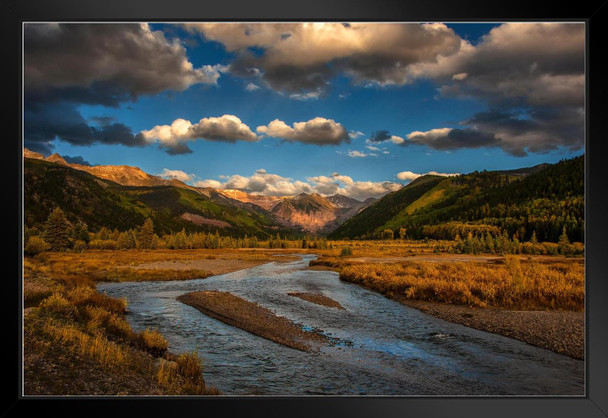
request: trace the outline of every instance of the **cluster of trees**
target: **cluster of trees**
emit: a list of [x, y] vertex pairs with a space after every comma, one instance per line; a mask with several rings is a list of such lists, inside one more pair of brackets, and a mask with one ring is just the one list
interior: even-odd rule
[[[103, 227], [98, 232], [89, 232], [86, 224], [82, 222], [70, 223], [61, 209], [57, 208], [51, 212], [42, 228], [25, 228], [25, 254], [33, 255], [46, 251], [64, 251], [68, 250], [81, 251], [88, 248], [112, 250], [121, 249], [217, 249], [256, 248], [302, 248], [331, 249], [334, 245], [326, 239], [308, 236], [299, 240], [290, 240], [277, 234], [266, 241], [260, 240], [256, 237], [241, 237], [221, 236], [219, 232], [211, 233], [197, 232], [189, 233], [184, 230], [174, 233], [160, 236], [155, 233], [153, 220], [147, 219], [139, 228], [132, 228], [125, 231], [113, 230]], [[566, 225], [564, 225], [556, 243], [545, 241], [541, 243], [537, 236], [536, 231], [532, 231], [530, 238], [526, 241], [525, 229], [521, 228], [510, 235], [506, 231], [492, 225], [476, 224], [467, 224], [459, 222], [450, 222], [422, 228], [426, 239], [431, 238], [443, 240], [436, 244], [434, 251], [467, 254], [489, 253], [494, 254], [523, 254], [578, 255], [584, 252], [583, 244], [579, 242], [571, 243]], [[408, 235], [408, 230], [402, 226], [396, 235], [392, 229], [385, 229], [378, 238], [386, 240], [405, 239]]]
[[486, 232], [485, 236], [479, 235], [473, 235], [470, 231], [464, 239], [457, 235], [453, 241], [443, 241], [438, 243], [435, 247], [435, 252], [443, 252], [463, 254], [478, 254], [482, 253], [499, 254], [505, 254], [568, 255], [580, 255], [584, 253], [584, 247], [582, 243], [570, 243], [565, 227], [557, 243], [549, 242], [539, 242], [534, 232], [529, 242], [521, 242], [515, 233], [510, 239], [505, 230], [502, 234], [494, 235]]
[[312, 248], [325, 249], [333, 247], [325, 238], [306, 237], [301, 240], [290, 240], [277, 234], [266, 241], [260, 240], [255, 236], [234, 237], [230, 236], [221, 236], [219, 232], [211, 233], [197, 232], [189, 233], [184, 230], [175, 233], [159, 236], [154, 231], [154, 222], [149, 218], [139, 227], [121, 231], [104, 227], [95, 232], [89, 232], [86, 224], [82, 222], [71, 224], [67, 219], [64, 213], [59, 207], [51, 212], [47, 219], [42, 230], [35, 227], [25, 229], [24, 240], [26, 244], [24, 250], [27, 255], [33, 255], [46, 251], [64, 251], [68, 250], [81, 251], [88, 248], [93, 249], [111, 250], [124, 249], [216, 249], [225, 248], [229, 249], [244, 248]]
[[469, 233], [474, 237], [483, 237], [489, 234], [494, 237], [500, 235], [501, 231], [499, 227], [493, 225], [477, 224], [467, 224], [460, 222], [453, 221], [451, 222], [435, 225], [424, 226], [422, 230], [423, 235], [428, 238], [444, 240], [454, 240], [457, 236], [464, 237], [468, 236]]
[[55, 208], [49, 215], [42, 229], [35, 227], [29, 228], [26, 226], [24, 232], [24, 250], [26, 254], [31, 255], [46, 251], [62, 251], [70, 249], [85, 248], [90, 239], [88, 229], [86, 224], [82, 222], [78, 222], [74, 224], [70, 223], [61, 209]]

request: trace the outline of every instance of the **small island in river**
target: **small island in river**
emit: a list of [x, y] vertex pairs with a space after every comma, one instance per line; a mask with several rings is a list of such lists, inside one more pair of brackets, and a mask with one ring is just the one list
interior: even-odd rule
[[305, 330], [288, 319], [277, 315], [268, 309], [227, 292], [213, 291], [201, 291], [184, 294], [176, 299], [197, 309], [206, 315], [226, 323], [267, 339], [301, 351], [317, 351], [317, 345], [326, 344], [330, 342], [329, 338], [319, 333]]

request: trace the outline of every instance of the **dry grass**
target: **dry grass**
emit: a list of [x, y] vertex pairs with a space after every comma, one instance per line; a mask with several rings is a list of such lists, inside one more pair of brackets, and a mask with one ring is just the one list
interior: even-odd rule
[[[25, 385], [27, 394], [97, 394], [101, 395], [122, 394], [219, 394], [215, 388], [206, 387], [203, 380], [201, 363], [195, 354], [176, 356], [168, 352], [168, 343], [158, 331], [147, 329], [139, 333], [134, 331], [124, 317], [127, 305], [125, 299], [116, 299], [97, 292], [88, 278], [53, 278], [53, 268], [41, 263], [39, 259], [26, 259], [25, 266], [24, 288], [32, 289], [39, 288], [38, 294], [44, 293], [48, 295], [37, 302], [30, 296], [30, 305], [24, 320]], [[164, 385], [158, 377], [164, 366], [159, 357], [167, 358], [176, 357], [178, 366], [170, 377], [171, 385]], [[98, 381], [90, 380], [89, 375], [97, 376]]]
[[[44, 266], [45, 272], [66, 282], [81, 282], [110, 281], [184, 280], [208, 277], [216, 272], [198, 268], [184, 268], [183, 264], [200, 262], [202, 260], [229, 260], [254, 262], [275, 261], [285, 261], [287, 257], [275, 257], [279, 250], [228, 250], [224, 249], [216, 250], [174, 250], [160, 249], [158, 250], [131, 250], [127, 251], [93, 250], [88, 250], [81, 253], [69, 252], [49, 252], [38, 255], [34, 259]], [[163, 267], [159, 268], [139, 267], [152, 265], [156, 263], [162, 263]], [[174, 263], [175, 269], [170, 265]]]
[[156, 376], [157, 381], [161, 386], [170, 390], [176, 386], [192, 394], [205, 395], [216, 395], [221, 393], [216, 388], [206, 385], [202, 377], [202, 368], [200, 360], [195, 352], [189, 352], [181, 355], [177, 357], [176, 361], [171, 361], [161, 360]]
[[397, 294], [413, 300], [422, 300], [482, 307], [490, 306], [513, 309], [560, 309], [578, 311], [584, 310], [584, 266], [577, 263], [562, 263], [544, 264], [527, 262], [522, 264], [518, 256], [507, 256], [504, 264], [447, 263], [410, 262], [395, 264], [374, 264], [364, 263], [344, 265], [340, 270], [340, 279], [356, 283], [381, 292]]
[[52, 322], [43, 325], [42, 331], [53, 341], [67, 345], [72, 349], [98, 362], [106, 369], [115, 369], [129, 367], [128, 355], [125, 349], [117, 344], [107, 340], [102, 334], [92, 335], [82, 331], [72, 325], [57, 325]]
[[166, 353], [169, 345], [167, 341], [160, 332], [147, 328], [138, 334], [137, 335], [136, 340], [139, 346], [144, 350], [152, 354], [160, 357]]

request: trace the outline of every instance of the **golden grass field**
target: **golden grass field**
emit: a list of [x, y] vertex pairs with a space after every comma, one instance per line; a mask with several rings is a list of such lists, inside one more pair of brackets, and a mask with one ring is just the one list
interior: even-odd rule
[[402, 295], [409, 299], [482, 307], [490, 306], [511, 309], [557, 309], [582, 311], [584, 307], [584, 266], [577, 263], [557, 263], [553, 264], [521, 263], [518, 256], [508, 256], [503, 264], [482, 264], [474, 262], [439, 263], [421, 262], [407, 262], [396, 264], [383, 265], [366, 263], [349, 265], [342, 268], [339, 275], [342, 280], [357, 283], [384, 293], [391, 292]]
[[477, 255], [436, 253], [434, 249], [435, 243], [413, 242], [402, 243], [370, 241], [340, 242], [339, 248], [351, 247], [352, 256], [341, 256], [338, 248], [328, 251], [310, 265], [331, 267], [338, 271], [342, 280], [352, 282], [383, 293], [397, 294], [408, 299], [481, 307], [492, 307], [531, 310], [538, 309], [583, 311], [584, 307], [584, 258], [578, 257], [486, 254]]

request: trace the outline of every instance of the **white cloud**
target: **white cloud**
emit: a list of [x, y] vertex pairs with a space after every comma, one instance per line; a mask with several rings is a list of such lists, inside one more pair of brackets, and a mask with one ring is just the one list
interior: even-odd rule
[[355, 139], [361, 136], [362, 136], [366, 135], [362, 132], [360, 131], [350, 131], [348, 134], [351, 139]]
[[326, 196], [338, 193], [347, 196], [360, 200], [364, 200], [370, 197], [380, 197], [388, 193], [399, 189], [402, 185], [398, 183], [387, 182], [355, 181], [349, 176], [333, 173], [328, 176], [321, 175], [307, 178], [306, 181], [297, 180], [270, 173], [263, 169], [258, 169], [250, 176], [234, 175], [226, 177], [223, 182], [212, 179], [197, 181], [195, 185], [201, 187], [212, 187], [218, 189], [235, 189], [255, 194], [274, 196], [296, 196], [301, 193], [316, 193]]
[[157, 175], [159, 176], [166, 179], [175, 179], [179, 180], [183, 182], [187, 182], [191, 181], [195, 178], [195, 174], [188, 174], [183, 171], [179, 170], [171, 170], [166, 168], [165, 167], [161, 173]]
[[447, 136], [452, 130], [452, 128], [436, 128], [425, 132], [419, 131], [413, 131], [407, 135], [408, 140], [413, 141], [417, 141], [417, 140], [421, 142], [426, 141], [432, 141]]
[[401, 137], [393, 135], [390, 138], [391, 141], [395, 144], [401, 144], [405, 142], [405, 140]]
[[198, 139], [202, 139], [214, 141], [231, 142], [235, 142], [238, 140], [252, 142], [259, 140], [258, 136], [250, 130], [251, 129], [237, 117], [233, 115], [224, 115], [220, 117], [211, 117], [201, 119], [198, 123], [194, 124], [187, 120], [183, 119], [177, 119], [170, 125], [158, 125], [151, 129], [140, 132], [146, 140], [151, 143], [157, 141], [161, 147], [166, 149], [171, 153], [178, 154], [191, 152], [185, 143]]
[[258, 126], [256, 130], [259, 134], [282, 139], [293, 142], [299, 142], [320, 145], [337, 145], [343, 142], [349, 142], [350, 139], [345, 128], [340, 124], [331, 119], [327, 119], [320, 117], [316, 117], [306, 122], [296, 122], [291, 127], [277, 118], [265, 126]]
[[251, 82], [247, 84], [245, 88], [246, 91], [251, 92], [261, 89], [262, 88], [254, 83]]
[[403, 172], [399, 172], [396, 176], [399, 180], [406, 181], [411, 181], [415, 179], [424, 175], [429, 175], [446, 176], [446, 177], [459, 175], [459, 173], [441, 173], [434, 171], [430, 171], [426, 173], [422, 174], [415, 173], [411, 171], [401, 171]]
[[370, 155], [359, 151], [354, 150], [348, 152], [347, 155], [348, 156], [352, 158], [364, 158]]
[[318, 100], [323, 94], [324, 93], [320, 90], [316, 90], [316, 91], [307, 92], [303, 93], [293, 93], [289, 95], [289, 98], [296, 100], [303, 101], [307, 101]]
[[205, 180], [200, 180], [194, 183], [194, 186], [203, 188], [207, 188], [209, 187], [213, 188], [218, 189], [222, 188], [222, 183], [216, 180], [211, 179], [207, 179]]

